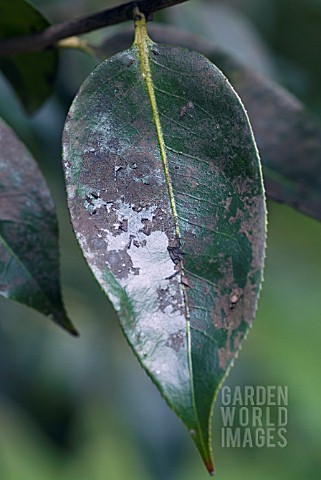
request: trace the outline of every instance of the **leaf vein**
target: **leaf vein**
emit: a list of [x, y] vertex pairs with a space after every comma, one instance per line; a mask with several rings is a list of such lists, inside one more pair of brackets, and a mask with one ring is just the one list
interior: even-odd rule
[[211, 163], [205, 160], [200, 158], [200, 157], [185, 153], [177, 150], [167, 145], [165, 145], [166, 149], [176, 154], [190, 158], [196, 160], [209, 166], [211, 166]]

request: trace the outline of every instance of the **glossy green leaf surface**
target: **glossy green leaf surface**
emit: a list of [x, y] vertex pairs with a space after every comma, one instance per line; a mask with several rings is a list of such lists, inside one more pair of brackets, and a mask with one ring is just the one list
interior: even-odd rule
[[15, 135], [13, 131], [0, 120], [0, 295], [19, 302], [31, 307], [46, 315], [71, 333], [76, 334], [75, 330], [65, 312], [60, 293], [59, 276], [58, 227], [53, 201], [44, 179], [35, 162], [28, 151]]
[[[176, 43], [199, 51], [205, 55], [222, 70], [242, 99], [249, 116], [262, 161], [266, 192], [268, 198], [287, 204], [303, 213], [315, 218], [321, 221], [321, 126], [305, 108], [301, 102], [279, 85], [255, 72], [228, 53], [197, 37], [174, 28], [162, 25], [151, 25], [150, 29], [153, 40], [167, 44]], [[125, 48], [131, 43], [132, 31], [126, 29], [107, 39], [96, 51], [98, 56], [102, 58], [110, 55], [120, 48]]]
[[210, 422], [213, 400], [253, 320], [262, 276], [265, 235], [265, 208], [261, 174], [258, 156], [248, 119], [238, 97], [219, 70], [200, 54], [180, 48], [153, 44], [144, 33], [143, 27], [138, 22], [134, 47], [102, 63], [85, 81], [70, 110], [64, 131], [64, 165], [72, 223], [83, 252], [95, 276], [118, 312], [124, 332], [137, 357], [169, 404], [186, 425], [209, 471], [213, 470], [211, 447]]
[[[10, 82], [15, 90], [28, 114], [34, 113], [53, 92], [56, 75], [58, 60], [58, 50], [54, 48], [49, 48], [44, 51], [35, 53], [16, 55], [8, 57], [0, 57], [0, 69]], [[24, 35], [44, 30], [49, 24], [47, 20], [31, 5], [26, 0], [0, 0], [0, 38], [9, 38], [15, 36]]]

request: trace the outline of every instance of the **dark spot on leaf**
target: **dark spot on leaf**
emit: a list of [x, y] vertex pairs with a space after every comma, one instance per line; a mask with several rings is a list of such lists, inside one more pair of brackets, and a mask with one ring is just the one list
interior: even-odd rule
[[169, 337], [169, 341], [168, 339], [167, 345], [175, 351], [177, 352], [184, 346], [185, 342], [185, 332], [181, 331], [178, 332], [173, 334], [172, 333]]
[[180, 115], [181, 118], [185, 116], [190, 110], [194, 109], [194, 105], [192, 101], [189, 101], [181, 108]]
[[126, 249], [122, 250], [117, 250], [119, 251], [113, 250], [107, 252], [106, 257], [109, 264], [115, 273], [115, 274], [118, 279], [127, 278], [130, 272], [135, 274], [133, 275], [139, 275], [139, 268], [134, 268], [131, 258]]
[[241, 294], [236, 289], [230, 296], [230, 309], [234, 309], [236, 306], [240, 298]]
[[168, 246], [167, 249], [169, 253], [171, 259], [174, 263], [176, 265], [180, 263], [182, 261], [184, 253], [180, 247], [180, 245], [176, 245], [178, 246]]
[[170, 305], [169, 298], [169, 287], [167, 286], [166, 288], [160, 287], [157, 290], [157, 294], [159, 305], [160, 310], [164, 313], [167, 306]]
[[185, 286], [191, 288], [192, 288], [190, 283], [188, 279], [185, 275], [182, 275], [181, 279], [181, 283]]
[[121, 221], [119, 226], [119, 230], [124, 231], [122, 232], [127, 232], [128, 230], [128, 219], [125, 219]]
[[132, 242], [135, 237], [134, 235], [130, 235], [129, 240], [129, 242], [127, 246], [127, 249], [130, 249], [131, 247]]
[[139, 230], [142, 232], [146, 235], [149, 236], [151, 234], [152, 228], [152, 222], [148, 219], [142, 219], [141, 222], [142, 222], [144, 226], [143, 229]]
[[144, 205], [140, 204], [136, 205], [134, 205], [133, 204], [132, 209], [134, 212], [138, 212], [138, 213], [142, 211], [144, 207]]

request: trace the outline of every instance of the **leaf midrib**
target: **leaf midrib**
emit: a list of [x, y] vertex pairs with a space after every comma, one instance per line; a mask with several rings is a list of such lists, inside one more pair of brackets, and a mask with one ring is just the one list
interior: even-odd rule
[[[156, 129], [157, 137], [160, 149], [161, 157], [163, 164], [166, 184], [168, 191], [171, 207], [175, 225], [175, 232], [178, 239], [180, 239], [180, 232], [178, 222], [178, 218], [173, 190], [171, 182], [166, 151], [166, 146], [164, 140], [157, 104], [154, 85], [151, 72], [149, 54], [149, 49], [154, 43], [148, 36], [146, 26], [146, 19], [140, 12], [135, 19], [135, 39], [134, 44], [137, 48], [139, 54], [140, 66], [145, 82], [152, 111], [153, 119]], [[200, 443], [201, 443], [205, 458], [206, 458], [208, 449], [204, 443], [204, 439], [201, 428], [197, 409], [194, 385], [193, 365], [191, 353], [191, 337], [190, 318], [188, 304], [187, 294], [185, 286], [181, 283], [180, 287], [183, 295], [186, 314], [186, 324], [187, 346], [188, 361], [190, 376], [190, 381], [192, 404], [194, 411]], [[181, 268], [180, 273], [184, 277], [184, 270], [183, 263], [181, 260]]]

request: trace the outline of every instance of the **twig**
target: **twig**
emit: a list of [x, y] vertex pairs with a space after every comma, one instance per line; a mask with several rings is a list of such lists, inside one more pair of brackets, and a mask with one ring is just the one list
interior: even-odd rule
[[0, 56], [7, 56], [24, 53], [29, 53], [43, 50], [52, 45], [56, 44], [58, 41], [72, 36], [79, 35], [105, 27], [123, 22], [132, 19], [134, 7], [138, 7], [147, 17], [154, 12], [186, 1], [188, 0], [137, 0], [109, 9], [94, 14], [87, 17], [64, 22], [50, 26], [43, 31], [21, 36], [8, 38], [0, 40]]
[[81, 51], [87, 54], [96, 58], [97, 56], [95, 49], [85, 40], [82, 39], [77, 36], [73, 36], [65, 39], [60, 40], [56, 43], [59, 48], [74, 49]]

